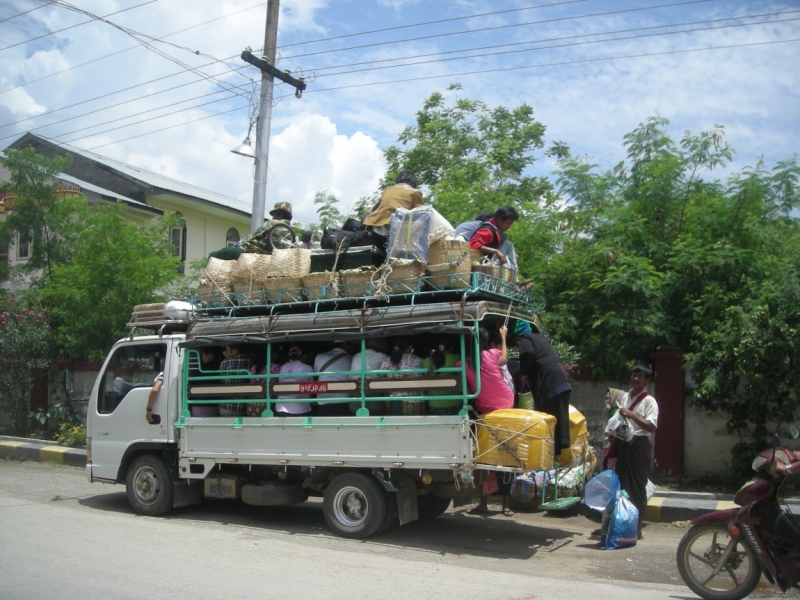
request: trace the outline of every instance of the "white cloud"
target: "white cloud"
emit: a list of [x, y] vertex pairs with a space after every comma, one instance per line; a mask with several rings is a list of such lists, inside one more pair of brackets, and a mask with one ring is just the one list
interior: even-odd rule
[[[0, 95], [0, 107], [4, 107], [14, 115], [17, 116], [27, 117], [37, 115], [46, 111], [47, 108], [38, 103], [22, 88], [17, 88]], [[5, 78], [0, 78], [0, 89], [12, 86]]]

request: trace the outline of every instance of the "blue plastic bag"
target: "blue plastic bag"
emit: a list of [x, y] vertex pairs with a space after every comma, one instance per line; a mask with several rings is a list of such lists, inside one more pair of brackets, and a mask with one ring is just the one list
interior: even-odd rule
[[608, 532], [604, 539], [601, 539], [601, 544], [603, 549], [616, 549], [628, 547], [636, 545], [638, 537], [638, 509], [624, 496], [620, 496], [609, 519]]
[[606, 510], [611, 511], [616, 503], [620, 490], [620, 484], [617, 474], [612, 470], [606, 470], [597, 475], [585, 484], [583, 502], [590, 508], [600, 511]]

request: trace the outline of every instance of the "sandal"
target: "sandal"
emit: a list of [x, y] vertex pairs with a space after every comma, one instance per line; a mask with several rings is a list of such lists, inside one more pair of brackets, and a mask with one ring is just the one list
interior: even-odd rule
[[515, 516], [515, 514], [511, 509], [507, 508], [505, 509], [503, 509], [502, 514], [507, 517], [511, 517]]
[[481, 509], [478, 507], [474, 507], [468, 510], [467, 509], [466, 514], [474, 515], [487, 514], [490, 512], [488, 509]]

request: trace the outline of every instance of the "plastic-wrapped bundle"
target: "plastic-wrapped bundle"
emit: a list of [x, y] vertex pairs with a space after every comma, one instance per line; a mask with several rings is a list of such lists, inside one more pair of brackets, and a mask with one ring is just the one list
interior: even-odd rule
[[391, 217], [387, 257], [406, 259], [417, 259], [423, 263], [427, 262], [429, 241], [427, 236], [435, 231], [452, 232], [453, 228], [447, 220], [443, 217], [432, 206], [422, 206], [410, 210], [399, 207]]
[[528, 470], [543, 470], [552, 468], [554, 447], [553, 436], [556, 420], [553, 416], [539, 412], [516, 409], [504, 409], [485, 414], [477, 426], [478, 454], [476, 462], [484, 464], [518, 467]]
[[569, 432], [570, 446], [564, 449], [555, 459], [562, 465], [566, 465], [573, 467], [590, 462], [592, 469], [588, 472], [592, 472], [596, 462], [596, 458], [594, 452], [589, 443], [589, 434], [586, 419], [584, 415], [570, 404], [569, 409], [569, 417], [570, 423]]

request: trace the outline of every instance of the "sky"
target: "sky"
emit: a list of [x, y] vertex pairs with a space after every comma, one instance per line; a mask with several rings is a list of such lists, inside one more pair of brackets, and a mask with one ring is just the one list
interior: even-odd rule
[[[297, 221], [316, 222], [313, 197], [322, 188], [339, 198], [343, 213], [361, 197], [375, 194], [386, 168], [383, 153], [410, 124], [431, 92], [442, 91], [448, 103], [463, 98], [479, 99], [491, 107], [528, 104], [546, 129], [545, 144], [561, 141], [605, 170], [624, 159], [623, 136], [652, 115], [668, 118], [673, 139], [724, 124], [727, 140], [736, 151], [732, 165], [709, 176], [722, 178], [762, 159], [768, 168], [799, 151], [800, 119], [800, 0], [772, 1], [706, 0], [493, 0], [282, 0], [278, 28], [277, 66], [305, 79], [309, 87], [299, 100], [287, 84], [275, 85], [266, 208], [279, 201], [291, 201]], [[257, 109], [260, 72], [238, 57], [248, 45], [259, 56], [263, 50], [267, 3], [253, 0], [1, 0], [0, 5], [0, 149], [28, 131], [249, 202], [253, 194], [253, 160], [229, 152], [244, 139]], [[557, 165], [541, 151], [531, 173], [552, 177]], [[462, 90], [446, 92], [450, 83], [461, 83]]]

